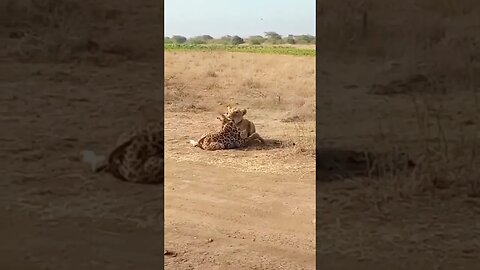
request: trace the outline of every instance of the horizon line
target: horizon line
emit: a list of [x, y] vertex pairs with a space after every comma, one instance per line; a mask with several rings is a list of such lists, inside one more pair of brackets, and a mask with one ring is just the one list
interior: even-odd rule
[[[234, 36], [238, 36], [242, 38], [248, 38], [254, 36], [260, 36], [264, 37], [265, 32], [262, 33], [264, 34], [253, 34], [246, 36], [242, 36], [233, 34], [227, 34], [220, 36], [214, 36], [209, 34], [205, 34], [190, 36], [179, 34], [166, 35], [163, 37], [182, 36], [187, 38], [191, 38], [203, 36], [207, 35], [213, 37], [211, 38], [217, 39], [228, 35], [233, 37]], [[278, 34], [282, 37], [287, 37], [288, 35], [299, 36], [304, 35], [308, 35], [316, 37], [315, 34], [311, 34], [305, 33], [307, 34], [285, 34], [287, 35]], [[271, 31], [265, 31], [268, 32], [273, 32], [277, 33], [279, 32]]]

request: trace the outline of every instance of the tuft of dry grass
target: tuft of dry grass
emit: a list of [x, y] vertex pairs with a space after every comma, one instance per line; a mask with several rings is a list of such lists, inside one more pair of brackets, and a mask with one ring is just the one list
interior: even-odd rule
[[242, 84], [245, 88], [252, 89], [258, 89], [262, 87], [261, 83], [258, 81], [253, 80], [255, 79], [250, 78], [248, 79], [246, 79]]
[[217, 77], [217, 73], [214, 71], [211, 70], [207, 71], [206, 75], [208, 76], [206, 77]]

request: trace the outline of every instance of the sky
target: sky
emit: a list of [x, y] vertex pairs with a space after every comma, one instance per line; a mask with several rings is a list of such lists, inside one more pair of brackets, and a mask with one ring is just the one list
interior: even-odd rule
[[165, 36], [180, 35], [184, 36], [188, 38], [193, 36], [210, 35], [215, 38], [218, 38], [225, 35], [237, 35], [244, 38], [254, 35], [264, 35], [265, 32], [273, 31], [283, 36], [290, 34], [297, 35], [306, 34], [315, 35], [315, 0], [196, 0], [165, 0]]

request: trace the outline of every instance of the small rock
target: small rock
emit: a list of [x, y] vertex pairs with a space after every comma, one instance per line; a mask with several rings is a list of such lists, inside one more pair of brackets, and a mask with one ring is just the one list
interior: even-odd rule
[[208, 239], [208, 243], [210, 243], [214, 241], [212, 240], [214, 239], [210, 238]]
[[176, 257], [177, 255], [177, 253], [171, 251], [165, 250], [164, 253], [165, 256], [169, 256]]

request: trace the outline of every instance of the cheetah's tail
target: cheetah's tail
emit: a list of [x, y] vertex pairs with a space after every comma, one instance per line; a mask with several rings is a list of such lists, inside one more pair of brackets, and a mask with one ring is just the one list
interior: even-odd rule
[[199, 146], [198, 145], [198, 142], [194, 140], [190, 140], [189, 143], [193, 145], [195, 147]]
[[108, 164], [103, 164], [98, 167], [94, 169], [94, 172], [97, 173], [103, 171], [108, 171]]
[[105, 156], [97, 155], [92, 151], [88, 150], [84, 150], [79, 153], [82, 157], [82, 161], [90, 166], [92, 172], [98, 172], [103, 170], [107, 168], [106, 167]]

